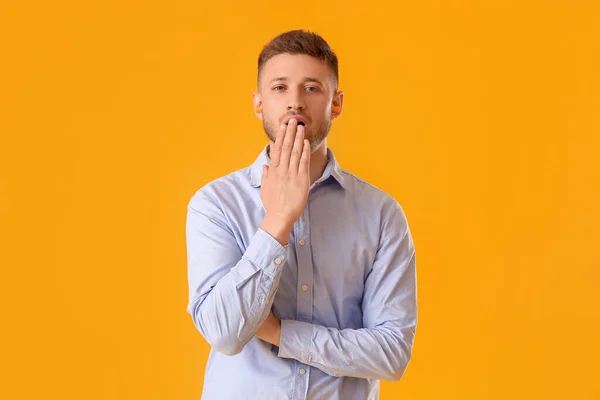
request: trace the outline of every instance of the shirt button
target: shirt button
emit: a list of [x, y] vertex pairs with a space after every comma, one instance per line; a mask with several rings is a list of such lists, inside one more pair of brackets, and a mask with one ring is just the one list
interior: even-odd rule
[[282, 260], [280, 258], [276, 258], [275, 261], [275, 262], [277, 265], [281, 264]]
[[305, 241], [304, 239], [301, 239], [299, 242], [300, 245], [303, 246], [304, 246], [306, 242]]
[[299, 371], [300, 374], [303, 375], [307, 372], [306, 371], [304, 368], [301, 368]]
[[307, 291], [308, 289], [308, 285], [305, 284], [301, 286], [302, 291]]

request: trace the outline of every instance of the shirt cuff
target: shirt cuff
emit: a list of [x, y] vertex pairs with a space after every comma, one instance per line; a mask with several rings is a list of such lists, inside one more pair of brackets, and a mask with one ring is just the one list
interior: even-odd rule
[[284, 246], [280, 243], [272, 236], [261, 228], [259, 228], [252, 239], [244, 254], [244, 257], [257, 267], [270, 276], [275, 277], [278, 271], [281, 270], [286, 261], [288, 253], [288, 245]]
[[314, 330], [312, 324], [294, 320], [281, 320], [281, 325], [280, 342], [278, 356], [282, 358], [290, 358], [295, 359], [305, 364], [310, 364]]

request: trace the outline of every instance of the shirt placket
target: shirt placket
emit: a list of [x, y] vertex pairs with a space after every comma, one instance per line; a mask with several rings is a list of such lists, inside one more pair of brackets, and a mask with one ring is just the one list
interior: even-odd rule
[[[294, 245], [296, 250], [298, 270], [297, 293], [297, 302], [296, 317], [298, 321], [312, 323], [313, 307], [313, 267], [310, 238], [310, 219], [309, 204], [307, 204], [302, 215], [294, 226]], [[296, 365], [295, 394], [294, 399], [305, 399], [307, 395], [310, 372], [310, 367], [303, 363], [296, 361]], [[308, 350], [311, 345], [311, 338], [307, 337], [303, 347]]]

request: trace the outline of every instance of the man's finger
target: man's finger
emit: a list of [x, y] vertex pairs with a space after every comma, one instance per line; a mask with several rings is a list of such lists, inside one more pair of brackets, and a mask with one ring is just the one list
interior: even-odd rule
[[278, 168], [283, 168], [287, 170], [289, 167], [290, 158], [296, 134], [297, 128], [297, 124], [295, 119], [291, 119], [288, 123], [286, 132], [282, 147]]
[[299, 175], [310, 176], [310, 154], [311, 150], [310, 143], [308, 139], [304, 139], [303, 144], [304, 144], [300, 160], [299, 167]]
[[299, 163], [301, 156], [303, 152], [304, 142], [304, 126], [298, 125], [296, 133], [292, 151], [291, 150], [290, 162], [289, 167], [291, 172], [298, 175], [299, 169]]
[[274, 144], [270, 149], [269, 153], [270, 161], [270, 166], [276, 167], [279, 165], [282, 146], [286, 135], [287, 126], [284, 124], [282, 124], [279, 129]]

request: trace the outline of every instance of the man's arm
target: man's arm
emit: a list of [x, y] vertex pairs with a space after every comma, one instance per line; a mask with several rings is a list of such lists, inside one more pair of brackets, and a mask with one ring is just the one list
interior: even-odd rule
[[226, 355], [233, 355], [239, 353], [256, 332], [268, 314], [279, 283], [280, 274], [287, 257], [287, 246], [284, 246], [263, 229], [258, 229], [243, 255], [233, 235], [225, 223], [224, 217], [218, 206], [203, 191], [199, 191], [192, 199], [188, 207], [186, 230], [188, 261], [189, 304], [187, 310], [191, 315], [195, 326], [214, 349]]
[[270, 166], [263, 166], [261, 197], [265, 211], [265, 217], [243, 255], [218, 201], [204, 189], [197, 192], [189, 202], [186, 226], [188, 266], [189, 301], [187, 310], [191, 315], [195, 325], [212, 347], [223, 354], [232, 355], [239, 353], [256, 332], [269, 313], [287, 255], [287, 241], [294, 223], [302, 213], [307, 201], [309, 184], [310, 148], [302, 127], [297, 130], [294, 122], [281, 127], [271, 152]]
[[292, 358], [320, 369], [333, 376], [340, 377], [344, 376], [397, 381], [403, 376], [411, 356], [417, 320], [416, 275], [416, 259], [414, 245], [405, 216], [399, 204], [394, 200], [389, 203], [384, 219], [379, 247], [372, 269], [366, 280], [363, 301], [363, 329], [336, 329], [294, 320], [281, 320], [279, 356], [285, 358]]

